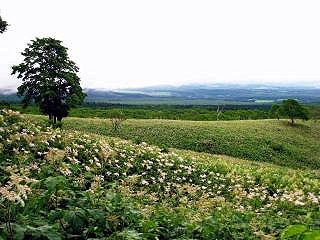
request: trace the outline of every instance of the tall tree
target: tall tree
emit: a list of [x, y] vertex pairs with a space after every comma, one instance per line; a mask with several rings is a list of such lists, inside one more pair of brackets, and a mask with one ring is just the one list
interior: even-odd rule
[[1, 34], [5, 32], [7, 30], [8, 24], [8, 23], [1, 18], [1, 15], [0, 18], [0, 32]]
[[67, 48], [61, 45], [62, 42], [53, 38], [36, 38], [36, 40], [32, 40], [22, 54], [24, 58], [23, 62], [12, 67], [12, 74], [17, 74], [17, 78], [22, 79], [22, 85], [18, 87], [18, 95], [23, 97], [23, 103], [24, 107], [28, 106], [33, 101], [38, 104], [42, 112], [49, 115], [49, 119], [54, 123], [61, 120], [68, 115], [68, 111], [72, 108], [81, 105], [86, 95], [82, 90], [80, 83], [80, 79], [77, 75], [79, 70], [75, 63], [69, 59]]

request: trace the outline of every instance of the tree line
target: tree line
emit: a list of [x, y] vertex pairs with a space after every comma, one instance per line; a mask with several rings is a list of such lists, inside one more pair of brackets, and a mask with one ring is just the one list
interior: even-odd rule
[[[122, 112], [126, 119], [160, 119], [183, 120], [205, 121], [228, 120], [245, 120], [268, 119], [272, 119], [289, 118], [285, 113], [274, 110], [277, 108], [269, 106], [269, 109], [231, 109], [221, 108], [217, 111], [218, 107], [211, 106], [210, 108], [164, 108], [155, 104], [153, 109], [145, 105], [133, 107], [127, 104], [120, 107], [116, 104], [107, 108], [85, 107], [80, 107], [69, 110], [69, 116], [73, 117], [88, 118], [112, 118], [115, 111]], [[22, 105], [16, 102], [0, 101], [0, 108], [10, 108], [23, 113], [34, 114], [42, 114], [37, 105], [33, 104], [23, 109]], [[320, 106], [314, 105], [303, 106], [307, 109], [307, 118], [316, 120], [320, 119]]]

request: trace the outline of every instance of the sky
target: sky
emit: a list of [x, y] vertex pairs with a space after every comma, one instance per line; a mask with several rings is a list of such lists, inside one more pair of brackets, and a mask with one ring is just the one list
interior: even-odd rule
[[0, 14], [10, 25], [7, 32], [0, 35], [0, 88], [16, 88], [21, 82], [11, 75], [11, 66], [18, 64], [22, 61], [21, 53], [30, 41], [38, 37], [51, 37], [61, 40], [69, 50], [69, 56], [80, 68], [81, 85], [85, 88], [102, 88], [106, 89], [129, 88], [158, 85], [179, 85], [192, 83], [265, 83], [286, 84], [303, 83], [320, 84], [320, 33], [319, 29], [320, 17], [320, 1], [316, 0], [216, 0], [72, 0], [0, 0]]

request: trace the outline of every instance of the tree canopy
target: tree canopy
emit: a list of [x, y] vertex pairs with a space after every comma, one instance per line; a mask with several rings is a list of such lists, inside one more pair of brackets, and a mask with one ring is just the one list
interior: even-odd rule
[[283, 100], [281, 107], [281, 112], [290, 119], [291, 119], [291, 123], [294, 124], [294, 119], [299, 119], [308, 120], [309, 118], [309, 114], [308, 109], [307, 109], [296, 100], [294, 99], [286, 99], [288, 100]]
[[61, 45], [62, 42], [53, 38], [36, 38], [36, 40], [32, 40], [22, 54], [24, 58], [23, 62], [12, 67], [12, 74], [17, 74], [18, 79], [22, 79], [22, 85], [18, 87], [18, 95], [23, 97], [22, 103], [26, 107], [33, 101], [38, 104], [42, 112], [49, 115], [49, 118], [55, 123], [68, 115], [68, 111], [72, 108], [81, 105], [86, 95], [82, 90], [80, 83], [80, 79], [77, 75], [79, 70], [75, 63], [69, 59], [67, 48]]
[[281, 110], [281, 105], [277, 104], [273, 104], [270, 111], [273, 116], [275, 116], [279, 121], [279, 117], [280, 119], [282, 108]]
[[1, 18], [1, 15], [0, 17], [0, 33], [4, 33], [7, 29], [8, 25], [8, 23]]

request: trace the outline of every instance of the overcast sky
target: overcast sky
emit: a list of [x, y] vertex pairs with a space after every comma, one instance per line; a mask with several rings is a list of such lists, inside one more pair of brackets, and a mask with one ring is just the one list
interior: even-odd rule
[[296, 0], [216, 0], [156, 0], [86, 0], [1, 0], [0, 7], [1, 15], [10, 25], [8, 31], [0, 36], [0, 88], [18, 86], [20, 82], [10, 75], [12, 65], [20, 63], [22, 59], [20, 54], [31, 40], [37, 37], [53, 37], [63, 41], [63, 45], [69, 48], [69, 56], [80, 68], [81, 83], [83, 87], [98, 88], [118, 88], [135, 87], [165, 84], [181, 84], [195, 82], [247, 82], [269, 82], [284, 83], [303, 82], [320, 83], [320, 1]]

